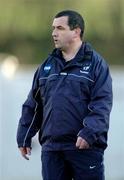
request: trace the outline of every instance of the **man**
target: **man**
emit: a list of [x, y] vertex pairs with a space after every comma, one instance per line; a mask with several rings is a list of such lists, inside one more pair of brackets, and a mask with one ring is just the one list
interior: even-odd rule
[[39, 130], [39, 140], [42, 147], [42, 170], [43, 180], [72, 180], [72, 178], [75, 180], [104, 180], [104, 168], [103, 161], [104, 151], [107, 146], [107, 134], [109, 126], [109, 117], [112, 105], [112, 84], [108, 66], [102, 57], [87, 43], [83, 42], [84, 25], [84, 21], [81, 15], [75, 11], [67, 10], [58, 13], [55, 17], [52, 24], [53, 30], [52, 34], [55, 45], [55, 48], [51, 54], [47, 59], [37, 70], [35, 74], [32, 87], [28, 97], [23, 106], [22, 113], [18, 128], [17, 137], [18, 146], [23, 157], [27, 159], [31, 151], [31, 139]]

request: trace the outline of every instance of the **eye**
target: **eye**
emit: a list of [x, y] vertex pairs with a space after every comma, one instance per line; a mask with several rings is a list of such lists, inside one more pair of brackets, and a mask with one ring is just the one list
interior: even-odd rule
[[56, 27], [60, 30], [64, 30], [65, 28], [62, 26], [61, 26]]
[[52, 25], [52, 30], [64, 30], [66, 29], [62, 26], [55, 26], [57, 27], [53, 26]]

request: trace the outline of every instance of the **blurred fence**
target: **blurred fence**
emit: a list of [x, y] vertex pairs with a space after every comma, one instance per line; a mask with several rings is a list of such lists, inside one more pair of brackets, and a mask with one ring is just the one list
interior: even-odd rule
[[[16, 142], [16, 134], [18, 121], [21, 114], [21, 107], [28, 93], [31, 86], [33, 74], [36, 68], [32, 67], [21, 70], [20, 68], [13, 78], [6, 78], [0, 71], [0, 180], [32, 180], [36, 179], [37, 180], [41, 180], [41, 174], [40, 149], [40, 145], [38, 145], [37, 137], [35, 137], [33, 141], [33, 145], [32, 154], [29, 161], [24, 160], [19, 153]], [[108, 141], [109, 146], [105, 152], [105, 164], [106, 180], [123, 180], [124, 178], [124, 130], [123, 132], [124, 126], [124, 119], [123, 121], [124, 115], [124, 69], [120, 68], [111, 67], [111, 71], [113, 80], [114, 103], [111, 115], [109, 135], [109, 143]]]

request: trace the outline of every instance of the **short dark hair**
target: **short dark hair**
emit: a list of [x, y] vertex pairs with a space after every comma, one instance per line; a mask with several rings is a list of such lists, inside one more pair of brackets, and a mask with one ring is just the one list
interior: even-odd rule
[[62, 11], [56, 14], [55, 18], [58, 18], [63, 16], [67, 16], [68, 18], [68, 24], [71, 30], [72, 30], [78, 27], [81, 29], [80, 38], [82, 39], [84, 31], [84, 20], [82, 16], [77, 12], [72, 10], [66, 10]]

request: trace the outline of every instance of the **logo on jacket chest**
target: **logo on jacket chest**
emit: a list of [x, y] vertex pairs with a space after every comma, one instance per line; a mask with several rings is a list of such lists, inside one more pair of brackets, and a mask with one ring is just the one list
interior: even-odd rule
[[48, 65], [44, 67], [44, 71], [48, 71], [52, 68], [50, 67], [52, 66]]
[[50, 73], [51, 68], [52, 68], [50, 64], [45, 66], [44, 67], [45, 76], [48, 76]]
[[87, 74], [88, 74], [90, 69], [91, 64], [87, 64], [83, 65], [84, 66], [80, 69], [80, 73], [84, 74], [82, 73]]

